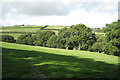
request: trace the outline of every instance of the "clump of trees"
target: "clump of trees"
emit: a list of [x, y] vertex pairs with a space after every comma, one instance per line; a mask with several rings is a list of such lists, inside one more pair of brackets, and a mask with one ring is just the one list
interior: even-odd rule
[[64, 48], [68, 47], [69, 49], [78, 48], [82, 49], [83, 50], [88, 50], [89, 47], [92, 46], [93, 43], [96, 42], [95, 34], [91, 32], [93, 31], [88, 27], [87, 27], [83, 24], [76, 24], [78, 25], [73, 25], [69, 28], [65, 28], [61, 29], [59, 33], [58, 32], [57, 44], [58, 42], [57, 47], [60, 48]]
[[57, 38], [57, 35], [52, 35], [47, 42], [47, 44], [46, 44], [48, 47], [55, 48], [57, 47], [57, 40], [56, 42]]
[[111, 54], [116, 56], [120, 56], [120, 21], [119, 20], [114, 22], [113, 22], [110, 24], [106, 24], [106, 27], [104, 28], [104, 32], [106, 32], [105, 36], [102, 36], [98, 38], [97, 43], [93, 44], [92, 48], [91, 46], [91, 51], [97, 51], [102, 52], [106, 54]]
[[13, 36], [9, 35], [2, 35], [2, 41], [4, 42], [15, 43], [16, 41]]
[[20, 35], [16, 41], [16, 43], [28, 45], [33, 45], [33, 43], [35, 39], [35, 37], [31, 34], [33, 33], [25, 33], [27, 34]]
[[46, 45], [47, 43], [47, 42], [52, 35], [54, 35], [56, 34], [52, 31], [39, 31], [35, 36], [36, 40], [34, 41], [34, 45], [39, 46], [48, 46]]
[[92, 46], [96, 41], [95, 35], [89, 27], [87, 27], [83, 24], [76, 24], [78, 25], [73, 25], [69, 28], [64, 28], [59, 31], [58, 35], [54, 35], [56, 34], [52, 31], [46, 31], [42, 30], [38, 31], [35, 35], [33, 35], [30, 33], [29, 33], [19, 36], [16, 42], [16, 43], [29, 45], [44, 46], [55, 48], [63, 48], [63, 49], [67, 47], [70, 49], [77, 48], [79, 48], [83, 50], [88, 50], [88, 48]]
[[38, 32], [34, 35], [31, 34], [33, 33], [27, 33], [19, 36], [16, 42], [16, 43], [29, 45], [42, 46], [46, 46], [47, 42], [52, 35], [54, 35], [56, 34], [52, 31], [40, 31]]

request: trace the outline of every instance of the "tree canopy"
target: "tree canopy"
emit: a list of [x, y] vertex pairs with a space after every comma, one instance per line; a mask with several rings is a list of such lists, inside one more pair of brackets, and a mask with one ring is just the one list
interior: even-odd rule
[[57, 43], [58, 41], [58, 47], [61, 48], [69, 47], [70, 48], [81, 47], [81, 49], [86, 50], [87, 50], [89, 46], [90, 46], [96, 41], [95, 34], [91, 32], [93, 31], [88, 27], [87, 27], [83, 24], [76, 24], [78, 25], [73, 25], [69, 28], [65, 28], [61, 29], [59, 33], [58, 34]]
[[[97, 41], [98, 43], [97, 44], [99, 45], [94, 44], [92, 47], [92, 51], [93, 50], [97, 50], [98, 52], [98, 50], [101, 51], [105, 52], [105, 54], [110, 54], [119, 56], [120, 54], [120, 21], [119, 20], [114, 22], [113, 22], [109, 24], [106, 24], [106, 27], [104, 28], [104, 32], [106, 32], [105, 36], [103, 36], [99, 37]], [[94, 46], [95, 47], [97, 48], [97, 46], [101, 46], [97, 49], [94, 49], [96, 48], [93, 49]]]
[[6, 42], [15, 43], [16, 41], [13, 36], [9, 35], [2, 35], [2, 41]]

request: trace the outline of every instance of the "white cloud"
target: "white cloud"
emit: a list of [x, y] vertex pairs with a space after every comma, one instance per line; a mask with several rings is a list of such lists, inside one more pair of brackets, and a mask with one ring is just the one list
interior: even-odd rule
[[73, 2], [116, 2], [117, 1], [118, 2], [120, 0], [1, 0], [1, 2], [51, 2], [60, 1], [68, 3]]
[[[117, 2], [115, 0], [111, 0], [108, 2], [106, 0], [102, 0], [99, 4], [98, 2], [100, 1], [91, 0], [94, 2], [92, 3], [88, 3], [84, 4], [84, 3], [79, 4], [76, 2], [90, 2], [87, 0], [60, 0], [62, 1], [58, 1], [56, 4], [52, 4], [51, 2], [51, 6], [49, 3], [45, 4], [45, 6], [38, 3], [34, 3], [30, 4], [23, 3], [19, 4], [19, 6], [15, 4], [11, 4], [7, 3], [8, 7], [4, 8], [4, 11], [6, 8], [5, 14], [2, 16], [5, 16], [3, 20], [0, 21], [0, 24], [8, 25], [25, 24], [25, 23], [37, 25], [47, 25], [45, 24], [52, 25], [75, 25], [81, 23], [82, 23], [89, 27], [101, 27], [105, 26], [106, 23], [110, 23], [117, 20], [118, 15], [117, 10]], [[62, 3], [58, 5], [59, 2], [61, 2]], [[3, 0], [5, 1], [7, 0]], [[33, 2], [35, 2], [34, 0]]]
[[31, 24], [42, 25], [75, 25], [80, 23], [84, 24], [89, 27], [103, 27], [106, 25], [104, 24], [110, 23], [117, 20], [117, 16], [115, 14], [114, 16], [108, 15], [104, 13], [89, 13], [83, 10], [79, 11], [77, 11], [73, 12], [67, 16], [50, 16], [36, 17], [29, 18], [29, 20], [25, 20], [21, 22], [24, 22], [20, 24], [26, 23], [30, 24], [33, 25]]

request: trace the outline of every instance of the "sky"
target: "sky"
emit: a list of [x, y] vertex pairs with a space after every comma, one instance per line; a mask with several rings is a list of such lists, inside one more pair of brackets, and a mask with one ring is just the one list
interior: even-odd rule
[[29, 25], [65, 25], [69, 26], [79, 24], [84, 24], [88, 27], [95, 28], [99, 27], [101, 28], [106, 26], [104, 25], [118, 20], [118, 4], [119, 0], [1, 0], [0, 3], [0, 26], [5, 26], [22, 25], [22, 24]]

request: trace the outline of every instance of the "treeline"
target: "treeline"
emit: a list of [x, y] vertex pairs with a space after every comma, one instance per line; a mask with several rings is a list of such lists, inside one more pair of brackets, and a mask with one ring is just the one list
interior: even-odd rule
[[[92, 30], [88, 27], [87, 27], [83, 24], [79, 24], [70, 26], [70, 28], [64, 28], [59, 31], [58, 35], [57, 35], [52, 31], [45, 31], [41, 30], [37, 32], [33, 35], [32, 33], [28, 33], [23, 35], [20, 35], [17, 40], [14, 40], [14, 38], [11, 38], [13, 41], [14, 42], [18, 44], [32, 45], [37, 46], [43, 46], [47, 47], [56, 48], [69, 49], [86, 50], [93, 51], [101, 53], [115, 55], [115, 56], [119, 56], [120, 50], [120, 26], [118, 25], [119, 21], [115, 22], [106, 25], [108, 26], [104, 28], [104, 32], [105, 30], [106, 32], [105, 36], [103, 35], [98, 38], [98, 39], [96, 38], [94, 33], [92, 33]], [[10, 38], [5, 35], [3, 35], [2, 41], [8, 42], [12, 42], [10, 41], [8, 40], [11, 40], [6, 38]]]
[[97, 32], [104, 32], [103, 28], [91, 28], [92, 31]]

